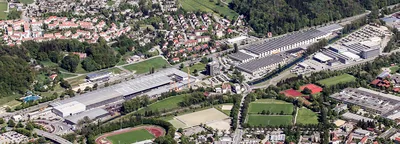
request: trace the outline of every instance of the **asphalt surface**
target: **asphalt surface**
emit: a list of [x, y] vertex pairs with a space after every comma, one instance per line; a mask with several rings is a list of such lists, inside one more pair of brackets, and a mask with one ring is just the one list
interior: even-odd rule
[[74, 143], [70, 142], [67, 140], [54, 134], [49, 133], [38, 129], [34, 129], [34, 132], [38, 134], [37, 135], [45, 137], [54, 141], [60, 144], [72, 144]]

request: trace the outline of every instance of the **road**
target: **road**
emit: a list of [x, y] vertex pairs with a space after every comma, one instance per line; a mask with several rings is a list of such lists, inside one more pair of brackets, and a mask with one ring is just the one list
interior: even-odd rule
[[52, 140], [52, 141], [56, 142], [60, 144], [72, 144], [74, 143], [70, 142], [67, 140], [54, 134], [49, 133], [38, 129], [34, 129], [34, 131], [37, 135], [45, 137]]
[[243, 92], [242, 97], [240, 104], [240, 109], [238, 113], [237, 128], [234, 133], [233, 136], [233, 144], [239, 144], [242, 139], [242, 135], [244, 134], [244, 131], [240, 123], [240, 119], [242, 115], [241, 114], [241, 109], [243, 106], [244, 101], [246, 97], [252, 90], [250, 86], [246, 83], [243, 83], [244, 86], [246, 90]]

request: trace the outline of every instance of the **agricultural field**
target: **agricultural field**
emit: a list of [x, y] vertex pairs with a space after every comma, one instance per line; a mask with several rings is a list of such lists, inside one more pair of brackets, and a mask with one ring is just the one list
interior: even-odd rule
[[158, 109], [159, 111], [168, 110], [174, 109], [179, 107], [178, 104], [178, 103], [183, 101], [185, 95], [180, 95], [176, 96], [173, 96], [162, 100], [154, 103], [145, 108], [139, 110], [137, 113], [142, 113], [146, 111], [147, 110], [154, 110]]
[[277, 114], [281, 113], [282, 110], [285, 115], [291, 115], [293, 112], [293, 105], [289, 103], [282, 101], [275, 100], [269, 99], [262, 99], [254, 102], [250, 103], [249, 112], [251, 114], [255, 114], [260, 113], [264, 110], [265, 111], [270, 111], [272, 116], [272, 114]]
[[321, 80], [320, 80], [316, 82], [324, 86], [329, 86], [334, 85], [340, 83], [344, 83], [354, 81], [357, 79], [355, 77], [349, 74], [344, 74], [337, 76]]
[[154, 137], [154, 136], [146, 130], [144, 129], [139, 129], [141, 130], [137, 130], [120, 134], [107, 137], [107, 139], [111, 141], [113, 144], [117, 144], [121, 143], [124, 144], [128, 144], [142, 141], [155, 138]]
[[8, 4], [7, 1], [1, 0], [0, 1], [0, 19], [7, 19], [7, 13], [6, 12], [8, 8]]
[[156, 57], [158, 58], [154, 58], [137, 63], [131, 64], [132, 65], [123, 66], [123, 68], [128, 70], [131, 71], [135, 71], [136, 74], [139, 74], [148, 73], [153, 66], [155, 70], [160, 69], [165, 66], [169, 66], [169, 63], [167, 61], [160, 57]]
[[302, 125], [309, 124], [316, 124], [320, 123], [318, 121], [318, 115], [312, 111], [306, 108], [300, 108], [297, 115], [296, 122], [298, 124], [304, 124]]
[[[197, 63], [189, 67], [191, 75], [192, 74], [194, 74], [194, 71], [197, 70], [197, 72], [200, 72], [205, 70], [206, 69], [206, 65], [202, 63]], [[181, 70], [187, 73], [188, 71], [188, 67], [185, 67]]]
[[203, 0], [179, 0], [179, 2], [182, 6], [184, 10], [194, 12], [198, 11], [211, 12], [218, 14], [222, 16], [227, 16], [228, 19], [232, 20], [233, 18], [239, 16], [237, 15], [239, 14], [232, 10], [226, 5], [225, 4], [217, 5], [217, 1]]
[[281, 115], [277, 116], [263, 115], [249, 115], [248, 118], [247, 123], [251, 126], [274, 126], [287, 125], [291, 125], [292, 123], [292, 119], [293, 119], [292, 115]]

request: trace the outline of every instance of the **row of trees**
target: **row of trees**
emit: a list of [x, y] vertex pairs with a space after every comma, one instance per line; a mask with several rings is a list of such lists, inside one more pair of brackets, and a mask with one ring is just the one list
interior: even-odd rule
[[231, 123], [231, 127], [234, 131], [237, 128], [239, 116], [238, 114], [239, 114], [241, 99], [242, 99], [242, 95], [239, 95], [237, 94], [232, 96], [233, 98], [233, 106], [230, 113], [230, 117], [232, 118]]

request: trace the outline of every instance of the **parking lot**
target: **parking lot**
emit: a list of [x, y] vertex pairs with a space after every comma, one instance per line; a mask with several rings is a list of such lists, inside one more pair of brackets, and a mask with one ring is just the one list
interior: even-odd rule
[[12, 143], [24, 143], [28, 141], [28, 137], [25, 136], [14, 131], [10, 131], [5, 133], [4, 133], [0, 135], [0, 142], [1, 144]]

